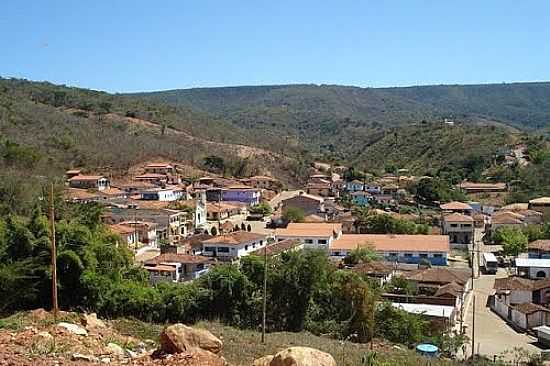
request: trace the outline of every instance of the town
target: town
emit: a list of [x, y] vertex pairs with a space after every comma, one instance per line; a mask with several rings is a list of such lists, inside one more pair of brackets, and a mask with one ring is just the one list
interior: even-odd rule
[[[385, 288], [382, 298], [396, 308], [424, 317], [436, 327], [456, 336], [465, 334], [472, 342], [464, 342], [458, 353], [466, 357], [473, 352], [496, 357], [507, 350], [519, 346], [538, 352], [536, 345], [550, 343], [550, 299], [545, 295], [550, 289], [550, 239], [548, 229], [550, 214], [550, 197], [540, 197], [527, 202], [498, 206], [478, 203], [474, 198], [496, 196], [508, 190], [506, 183], [461, 182], [455, 188], [471, 200], [444, 202], [420, 202], [410, 188], [432, 178], [406, 175], [406, 170], [378, 177], [358, 173], [345, 167], [319, 163], [313, 164], [306, 184], [300, 189], [287, 190], [277, 177], [255, 176], [239, 179], [211, 174], [200, 177], [183, 176], [177, 163], [164, 161], [145, 164], [137, 169], [135, 175], [115, 178], [75, 169], [66, 172], [65, 198], [70, 202], [95, 202], [103, 207], [102, 221], [134, 252], [135, 262], [148, 271], [150, 284], [162, 282], [182, 283], [195, 280], [216, 266], [225, 263], [238, 263], [245, 256], [279, 256], [291, 251], [320, 250], [337, 266], [366, 276]], [[365, 252], [373, 252], [367, 261]]]

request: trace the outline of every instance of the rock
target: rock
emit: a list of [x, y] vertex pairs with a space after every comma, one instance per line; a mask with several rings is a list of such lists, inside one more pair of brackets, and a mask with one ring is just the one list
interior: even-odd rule
[[57, 325], [62, 328], [63, 328], [71, 333], [78, 335], [85, 336], [87, 336], [87, 330], [78, 325], [71, 323], [61, 322]]
[[92, 313], [88, 314], [83, 314], [80, 316], [81, 324], [87, 328], [87, 329], [98, 328], [104, 328], [106, 327], [105, 323], [101, 320], [97, 318], [97, 314], [95, 313]]
[[74, 353], [72, 356], [72, 360], [75, 361], [80, 361], [95, 362], [99, 362], [99, 359], [96, 357], [92, 355], [87, 355], [78, 353]]
[[53, 339], [53, 336], [48, 332], [42, 331], [37, 334], [37, 337], [41, 338], [45, 340], [49, 340]]
[[104, 357], [100, 359], [100, 362], [104, 364], [109, 364], [111, 361], [112, 360], [108, 357]]
[[139, 357], [138, 353], [135, 352], [129, 349], [125, 349], [125, 353], [128, 357], [133, 358], [137, 358]]
[[31, 316], [34, 321], [42, 321], [46, 319], [50, 316], [50, 313], [46, 311], [46, 310], [42, 308], [37, 308], [39, 309], [32, 310], [30, 313]]
[[222, 341], [207, 330], [197, 329], [180, 324], [174, 324], [164, 329], [161, 334], [160, 337], [161, 350], [167, 353], [180, 353], [193, 350], [195, 348], [199, 348], [216, 354], [220, 352], [223, 345]]
[[110, 355], [121, 358], [125, 356], [125, 352], [123, 348], [117, 344], [113, 343], [108, 343], [107, 346], [107, 351]]
[[336, 366], [336, 362], [330, 354], [308, 347], [290, 347], [276, 354], [268, 365], [271, 366]]
[[272, 355], [268, 355], [255, 360], [254, 361], [252, 365], [253, 366], [270, 366], [270, 362], [273, 360], [274, 356]]

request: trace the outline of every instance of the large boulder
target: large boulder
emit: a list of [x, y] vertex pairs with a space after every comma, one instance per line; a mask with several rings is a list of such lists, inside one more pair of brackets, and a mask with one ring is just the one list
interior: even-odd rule
[[166, 353], [181, 353], [198, 348], [217, 354], [221, 351], [223, 345], [222, 341], [207, 330], [193, 328], [182, 324], [174, 324], [164, 329], [161, 334], [160, 337], [161, 350]]
[[305, 347], [290, 347], [276, 354], [268, 365], [271, 366], [336, 366], [336, 362], [331, 355], [313, 348]]
[[88, 334], [87, 330], [78, 325], [71, 323], [64, 322], [60, 322], [57, 326], [73, 334], [83, 336], [87, 336]]
[[88, 314], [81, 314], [80, 318], [81, 322], [82, 325], [88, 329], [99, 328], [104, 328], [106, 327], [105, 323], [101, 320], [97, 318], [97, 314], [95, 313], [92, 313]]

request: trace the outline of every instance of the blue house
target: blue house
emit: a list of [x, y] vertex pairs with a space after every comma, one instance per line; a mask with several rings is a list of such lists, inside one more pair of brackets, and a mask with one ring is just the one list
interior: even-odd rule
[[355, 191], [350, 194], [352, 201], [355, 205], [362, 206], [367, 206], [372, 198], [371, 194], [365, 191]]
[[448, 255], [450, 251], [449, 237], [446, 235], [406, 235], [384, 234], [344, 234], [330, 244], [330, 256], [343, 258], [351, 251], [364, 246], [372, 246], [381, 258], [386, 261], [413, 264], [417, 264], [424, 260], [428, 261], [433, 265], [444, 266], [448, 264]]
[[352, 180], [354, 181], [347, 182], [346, 185], [346, 190], [350, 192], [364, 191], [364, 183], [358, 180]]

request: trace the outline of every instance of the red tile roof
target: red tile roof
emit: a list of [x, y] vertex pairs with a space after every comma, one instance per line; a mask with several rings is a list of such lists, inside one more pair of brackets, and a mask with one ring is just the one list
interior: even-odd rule
[[164, 253], [146, 261], [145, 260], [145, 265], [156, 265], [166, 263], [172, 263], [193, 264], [197, 264], [210, 262], [211, 260], [210, 258], [202, 256], [187, 255], [183, 254], [169, 253]]
[[444, 221], [449, 222], [467, 222], [469, 223], [474, 222], [474, 219], [470, 216], [465, 215], [458, 213], [452, 213], [454, 214], [450, 214], [443, 217]]
[[239, 231], [231, 233], [217, 236], [210, 239], [205, 240], [202, 244], [215, 244], [234, 245], [238, 245], [257, 240], [266, 240], [267, 236], [262, 234], [253, 233], [244, 231]]
[[405, 235], [383, 234], [343, 234], [340, 238], [332, 242], [331, 246], [331, 250], [352, 250], [358, 247], [371, 244], [378, 251], [423, 252], [449, 252], [450, 248], [449, 239], [448, 235]]
[[443, 210], [472, 210], [472, 207], [466, 203], [455, 201], [444, 204], [440, 205], [440, 208]]

